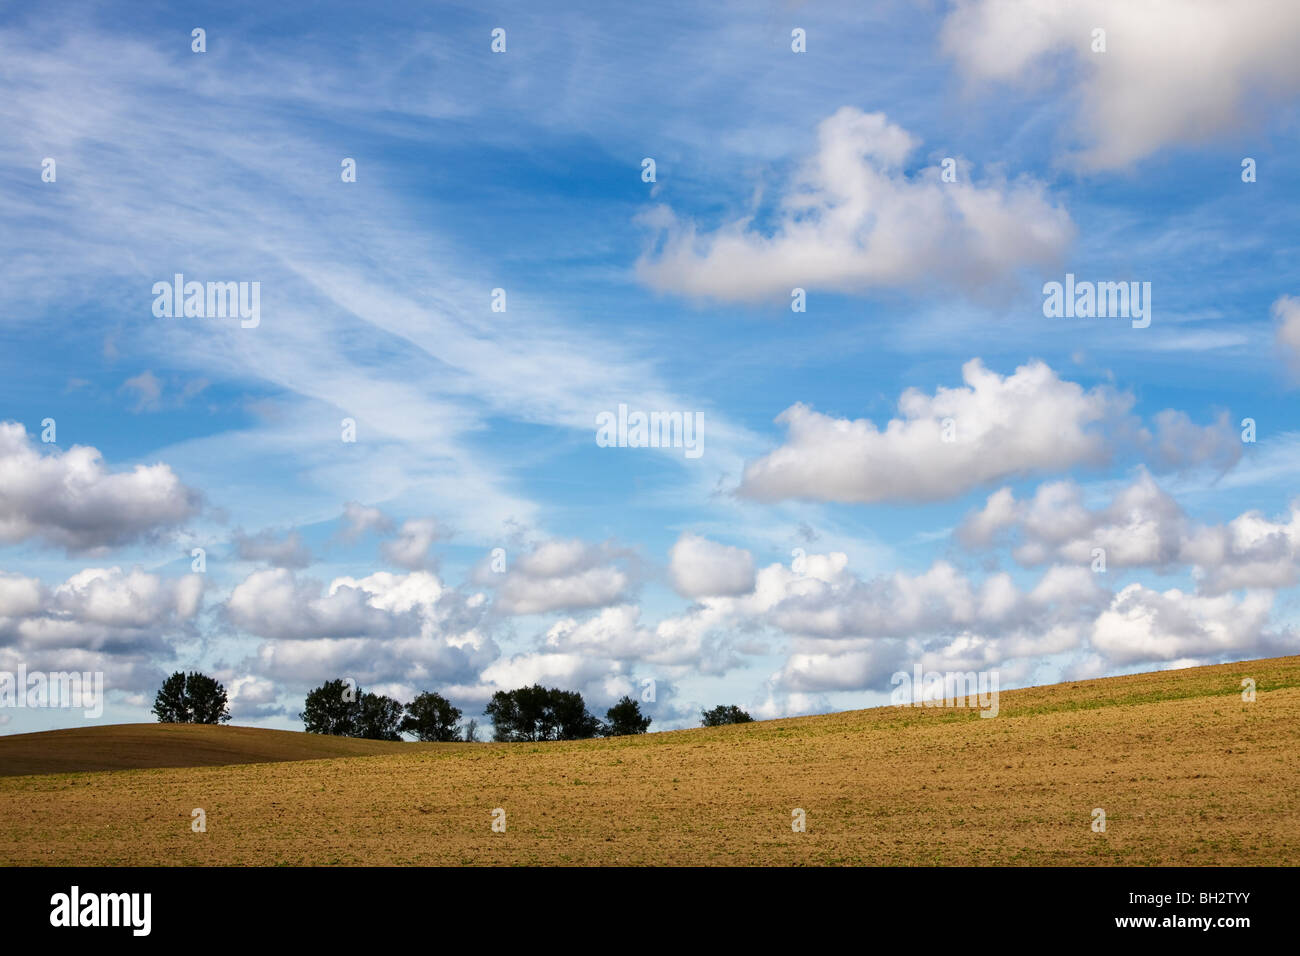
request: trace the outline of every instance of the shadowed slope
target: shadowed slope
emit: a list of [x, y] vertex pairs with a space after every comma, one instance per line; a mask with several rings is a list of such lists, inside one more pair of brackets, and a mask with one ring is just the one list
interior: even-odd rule
[[258, 728], [184, 724], [119, 724], [0, 736], [0, 776], [172, 767], [192, 767], [305, 760], [390, 753], [419, 745], [356, 739]]

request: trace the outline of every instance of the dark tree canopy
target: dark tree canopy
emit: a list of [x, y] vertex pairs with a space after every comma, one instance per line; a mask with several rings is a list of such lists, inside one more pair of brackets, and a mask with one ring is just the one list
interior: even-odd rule
[[494, 694], [485, 712], [493, 720], [495, 741], [575, 740], [598, 736], [604, 729], [599, 719], [588, 712], [579, 692], [548, 688], [536, 684], [509, 691], [499, 691]]
[[646, 733], [653, 718], [642, 715], [638, 703], [626, 695], [607, 711], [606, 717], [607, 723], [606, 732], [607, 736], [620, 736]]
[[401, 722], [400, 731], [415, 735], [419, 741], [434, 742], [448, 742], [457, 740], [459, 736], [457, 725], [462, 712], [443, 696], [433, 692], [420, 693], [406, 708], [407, 715]]
[[340, 736], [358, 736], [361, 712], [361, 691], [354, 683], [335, 678], [308, 693], [303, 711], [300, 715], [307, 732]]
[[753, 718], [746, 712], [735, 705], [718, 705], [717, 707], [702, 712], [702, 726], [711, 727], [732, 724], [740, 724], [753, 722]]
[[549, 712], [554, 739], [563, 740], [573, 740], [591, 738], [602, 734], [605, 728], [599, 719], [587, 711], [583, 698], [578, 692], [550, 689]]
[[379, 740], [400, 741], [402, 733], [411, 733], [423, 741], [453, 741], [459, 739], [460, 733], [457, 724], [462, 712], [439, 694], [431, 692], [421, 693], [407, 706], [392, 697], [363, 691], [350, 680], [334, 679], [308, 693], [301, 717], [308, 732]]
[[400, 728], [403, 718], [404, 707], [399, 701], [387, 696], [370, 693], [361, 695], [356, 736], [367, 739], [401, 741]]
[[228, 722], [231, 718], [228, 706], [228, 697], [225, 688], [216, 680], [201, 673], [194, 672], [187, 675], [185, 690], [191, 713], [191, 718], [194, 723], [213, 724]]
[[231, 718], [226, 690], [217, 680], [198, 672], [176, 672], [166, 679], [156, 696], [153, 712], [161, 723], [190, 723], [213, 724], [228, 722]]
[[183, 672], [176, 672], [166, 679], [157, 694], [152, 711], [161, 723], [190, 723], [190, 711], [185, 695], [185, 676]]

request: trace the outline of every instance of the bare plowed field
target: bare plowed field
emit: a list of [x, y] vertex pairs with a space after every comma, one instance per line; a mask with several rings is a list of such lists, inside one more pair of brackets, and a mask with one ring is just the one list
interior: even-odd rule
[[[1292, 864], [1300, 860], [1300, 658], [1293, 657], [1002, 692], [996, 719], [957, 709], [892, 708], [576, 743], [387, 746], [384, 753], [286, 762], [10, 776], [0, 779], [0, 861], [9, 864], [760, 864], [1006, 865], [1011, 864]], [[1242, 701], [1241, 679], [1256, 680], [1257, 700]], [[194, 808], [205, 810], [207, 832], [191, 831]], [[267, 734], [245, 728], [209, 728], [215, 734]], [[791, 830], [794, 810], [806, 815], [806, 833]], [[1095, 809], [1105, 811], [1105, 832], [1092, 829]], [[491, 829], [496, 809], [504, 811], [505, 833]], [[112, 749], [110, 727], [98, 746]]]

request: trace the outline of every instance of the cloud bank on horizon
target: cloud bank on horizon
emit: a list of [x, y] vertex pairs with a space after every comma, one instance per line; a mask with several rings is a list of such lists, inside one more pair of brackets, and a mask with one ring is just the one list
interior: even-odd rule
[[[1300, 136], [1300, 7], [1279, 2], [1116, 0], [847, 4], [756, 12], [743, 4], [625, 7], [575, 0], [551, 11], [512, 1], [491, 11], [423, 4], [249, 12], [108, 4], [0, 13], [0, 250], [5, 262], [0, 329], [0, 671], [103, 671], [109, 721], [143, 721], [164, 675], [199, 668], [226, 683], [236, 722], [294, 728], [307, 689], [339, 676], [403, 699], [435, 689], [476, 717], [495, 691], [535, 681], [581, 691], [597, 709], [654, 686], [653, 730], [696, 724], [700, 708], [734, 702], [764, 718], [887, 704], [895, 671], [998, 669], [1002, 687], [1300, 652], [1295, 589], [1300, 583], [1300, 230], [1294, 219]], [[76, 724], [80, 711], [3, 708], [3, 733]]]

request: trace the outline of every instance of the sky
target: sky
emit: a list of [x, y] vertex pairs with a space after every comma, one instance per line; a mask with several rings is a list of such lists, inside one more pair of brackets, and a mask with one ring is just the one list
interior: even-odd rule
[[[580, 691], [599, 715], [626, 693], [663, 729], [698, 725], [700, 709], [729, 702], [761, 719], [886, 705], [897, 671], [992, 671], [1007, 688], [1298, 652], [1300, 409], [1299, 6], [1290, 2], [1041, 0], [621, 4], [8, 4], [0, 16], [0, 672], [103, 672], [107, 698], [100, 717], [71, 708], [0, 707], [0, 734], [149, 719], [155, 691], [171, 671], [199, 669], [224, 682], [235, 723], [297, 730], [306, 691], [335, 677], [405, 700], [436, 690], [479, 721], [493, 692], [536, 682]], [[691, 439], [648, 448], [644, 432], [617, 430], [623, 415], [679, 416]], [[1102, 287], [1098, 308], [1051, 309], [1050, 284]], [[164, 302], [177, 275], [201, 285], [191, 311]], [[245, 312], [219, 310], [207, 284], [238, 283]]]

